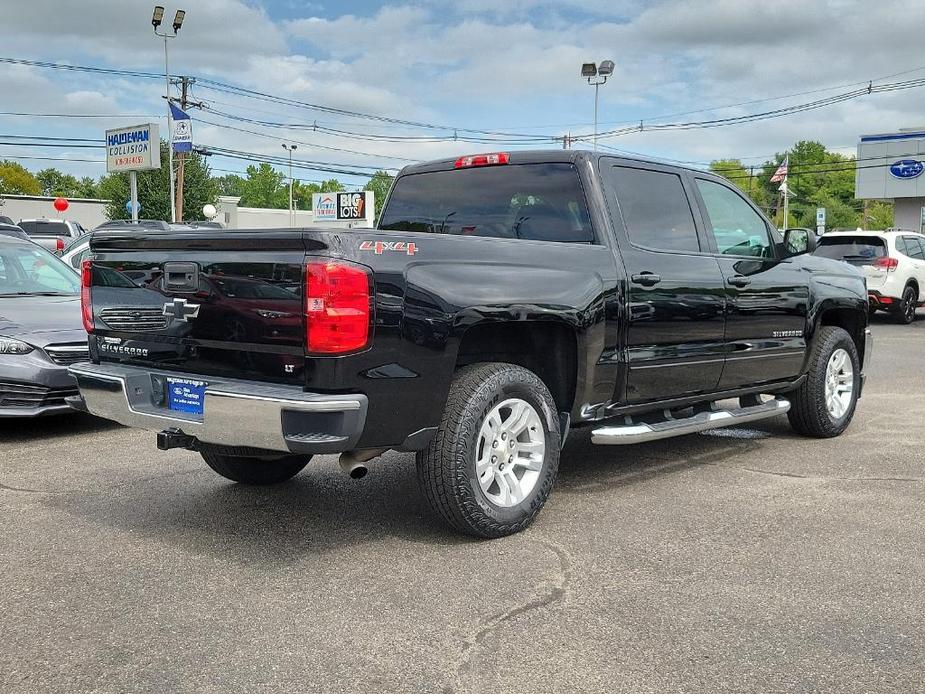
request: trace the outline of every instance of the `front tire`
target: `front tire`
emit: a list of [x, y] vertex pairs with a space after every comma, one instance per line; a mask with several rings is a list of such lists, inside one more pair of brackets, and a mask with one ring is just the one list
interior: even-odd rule
[[897, 307], [893, 313], [894, 320], [901, 324], [910, 324], [915, 320], [918, 300], [918, 290], [912, 285], [907, 285], [904, 290], [902, 297]]
[[788, 415], [792, 428], [800, 434], [822, 438], [839, 436], [849, 425], [855, 412], [860, 384], [860, 361], [856, 345], [849, 334], [840, 327], [824, 326], [819, 329], [809, 357], [809, 370], [806, 378], [799, 388], [789, 394], [791, 405]]
[[504, 363], [483, 363], [462, 368], [455, 376], [438, 431], [428, 447], [417, 454], [417, 469], [419, 484], [432, 509], [451, 527], [462, 533], [484, 538], [496, 538], [515, 533], [527, 527], [540, 512], [554, 484], [559, 464], [560, 425], [556, 407], [547, 387], [539, 377], [523, 367]]
[[287, 455], [276, 457], [236, 456], [203, 449], [200, 454], [208, 466], [223, 477], [238, 483], [260, 486], [277, 484], [289, 480], [301, 471], [310, 462], [311, 456], [297, 456]]

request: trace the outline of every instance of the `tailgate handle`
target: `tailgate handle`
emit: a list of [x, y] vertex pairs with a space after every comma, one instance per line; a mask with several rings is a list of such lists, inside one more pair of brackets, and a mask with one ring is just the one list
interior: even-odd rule
[[199, 288], [199, 269], [197, 263], [187, 262], [169, 262], [164, 264], [163, 269], [163, 281], [165, 291], [182, 292], [196, 292]]

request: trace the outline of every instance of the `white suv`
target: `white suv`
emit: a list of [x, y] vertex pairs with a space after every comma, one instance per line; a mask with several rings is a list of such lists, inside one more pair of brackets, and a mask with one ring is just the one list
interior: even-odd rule
[[898, 322], [906, 324], [915, 320], [916, 308], [925, 304], [925, 235], [899, 230], [882, 231], [862, 231], [825, 233], [819, 240], [815, 255], [841, 260], [858, 267], [866, 277], [871, 313], [880, 310], [888, 311]]

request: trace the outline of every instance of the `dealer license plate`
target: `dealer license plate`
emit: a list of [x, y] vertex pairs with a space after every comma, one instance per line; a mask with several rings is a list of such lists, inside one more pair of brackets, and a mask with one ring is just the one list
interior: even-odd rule
[[168, 408], [175, 411], [196, 414], [203, 414], [204, 397], [207, 384], [201, 381], [167, 378], [167, 384]]

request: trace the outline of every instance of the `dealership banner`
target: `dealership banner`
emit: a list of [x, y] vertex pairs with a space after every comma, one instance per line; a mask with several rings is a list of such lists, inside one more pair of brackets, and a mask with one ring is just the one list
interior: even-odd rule
[[171, 102], [170, 106], [172, 125], [172, 134], [173, 148], [174, 152], [190, 152], [192, 149], [192, 128], [190, 116]]

